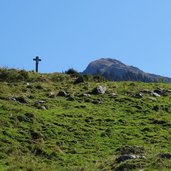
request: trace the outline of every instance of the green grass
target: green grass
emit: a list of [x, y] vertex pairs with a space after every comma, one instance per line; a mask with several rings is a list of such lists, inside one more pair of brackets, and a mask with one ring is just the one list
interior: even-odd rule
[[[159, 88], [171, 90], [171, 84], [165, 83], [118, 82], [90, 82], [74, 84], [75, 79], [65, 74], [42, 74], [28, 73], [27, 79], [19, 76], [10, 80], [6, 78], [0, 82], [0, 170], [15, 171], [21, 170], [32, 171], [42, 170], [77, 171], [88, 171], [129, 170], [138, 170], [142, 169], [151, 171], [156, 170], [171, 170], [171, 160], [167, 159], [161, 159], [156, 156], [160, 153], [171, 153], [171, 93], [167, 93], [167, 96], [155, 97], [156, 101], [152, 101], [149, 93], [143, 93], [143, 98], [135, 98], [134, 95], [143, 90], [148, 90], [152, 91]], [[128, 160], [117, 164], [116, 159], [121, 154], [116, 149], [128, 147], [126, 146], [139, 146], [143, 147], [143, 151], [144, 159]], [[106, 86], [107, 92], [102, 95], [93, 95], [86, 97], [83, 95], [89, 93], [98, 85]], [[61, 90], [66, 91], [75, 99], [71, 101], [66, 97], [57, 96], [54, 98], [47, 97], [49, 92], [56, 94]], [[20, 103], [14, 100], [18, 97], [24, 97], [27, 103]], [[118, 97], [111, 97], [110, 93], [116, 93]], [[46, 106], [47, 110], [40, 109], [42, 105]], [[39, 105], [40, 99], [46, 102]], [[12, 77], [8, 71], [10, 78]]]

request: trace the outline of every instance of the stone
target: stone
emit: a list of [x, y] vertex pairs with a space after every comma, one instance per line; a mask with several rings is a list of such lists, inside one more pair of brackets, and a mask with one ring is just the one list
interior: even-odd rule
[[27, 82], [23, 84], [27, 87], [28, 86], [29, 88], [30, 84], [30, 83]]
[[48, 95], [49, 98], [55, 98], [56, 97], [55, 93], [51, 92], [49, 92]]
[[102, 100], [100, 99], [95, 99], [95, 100], [91, 102], [94, 104], [101, 104], [102, 102]]
[[147, 98], [151, 101], [156, 102], [158, 100], [155, 98], [151, 97]]
[[15, 98], [17, 102], [18, 101], [20, 103], [27, 103], [26, 99], [23, 97], [17, 97]]
[[92, 90], [92, 94], [105, 94], [106, 90], [106, 87], [103, 87], [99, 85], [100, 86], [98, 86]]
[[9, 98], [11, 99], [9, 100], [16, 101], [16, 98], [12, 97], [13, 98]]
[[41, 100], [40, 100], [37, 102], [42, 104], [46, 102], [47, 101]]
[[146, 157], [144, 156], [137, 155], [129, 154], [124, 154], [126, 155], [122, 155], [117, 158], [116, 159], [116, 160], [118, 163], [123, 162], [127, 160], [134, 159], [143, 159]]
[[69, 95], [64, 91], [59, 91], [57, 95], [60, 96], [65, 97]]
[[86, 97], [90, 97], [92, 95], [88, 94], [85, 94], [82, 96]]
[[43, 110], [47, 110], [47, 108], [48, 107], [44, 106], [39, 107]]
[[137, 98], [142, 98], [143, 96], [143, 94], [139, 92], [140, 93], [136, 93], [134, 97]]
[[70, 96], [66, 99], [69, 101], [74, 101], [75, 100], [74, 97]]
[[167, 159], [171, 159], [171, 153], [161, 153], [157, 155], [159, 156], [157, 157]]
[[117, 94], [115, 93], [111, 93], [110, 96], [113, 97], [117, 97]]
[[155, 92], [151, 92], [151, 95], [155, 97], [160, 97], [160, 95], [159, 94]]
[[162, 96], [167, 95], [167, 90], [160, 88], [161, 89], [157, 89], [153, 91], [153, 92], [158, 94]]

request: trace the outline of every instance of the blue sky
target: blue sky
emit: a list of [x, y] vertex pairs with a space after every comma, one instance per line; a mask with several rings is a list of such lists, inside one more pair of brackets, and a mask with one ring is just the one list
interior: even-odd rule
[[40, 64], [40, 72], [61, 72], [71, 68], [81, 71], [85, 69], [89, 62], [101, 58], [112, 58], [120, 60], [126, 64], [135, 66], [145, 71], [171, 77], [171, 0], [0, 0], [0, 66], [5, 67], [32, 70], [34, 69], [34, 63], [32, 59], [36, 56], [40, 56], [43, 60]]

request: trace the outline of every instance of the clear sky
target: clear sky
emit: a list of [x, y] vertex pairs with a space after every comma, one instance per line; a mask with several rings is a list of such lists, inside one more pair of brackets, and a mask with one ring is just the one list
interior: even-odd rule
[[120, 60], [126, 64], [135, 66], [145, 71], [171, 77], [171, 0], [0, 0], [0, 66], [5, 67], [29, 70], [34, 70], [34, 65], [33, 58], [38, 55], [43, 59], [40, 65], [40, 72], [61, 72], [71, 68], [81, 71], [85, 69], [89, 62], [101, 58], [112, 58]]

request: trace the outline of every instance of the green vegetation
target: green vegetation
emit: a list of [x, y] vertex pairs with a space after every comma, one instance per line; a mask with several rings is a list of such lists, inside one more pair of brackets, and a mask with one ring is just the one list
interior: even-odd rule
[[[151, 171], [166, 171], [171, 170], [171, 160], [169, 156], [171, 152], [171, 106], [170, 102], [171, 98], [171, 84], [165, 83], [118, 82], [96, 81], [90, 81], [90, 76], [83, 76], [85, 81], [74, 85], [75, 78], [67, 74], [61, 74], [57, 73], [51, 74], [38, 74], [33, 72], [29, 72], [10, 69], [0, 69], [0, 170], [9, 171], [35, 171], [39, 170], [46, 171], [107, 171], [111, 170], [116, 171], [138, 170]], [[99, 85], [106, 88], [105, 94], [91, 94], [92, 90]], [[131, 159], [120, 161], [123, 155], [128, 155], [137, 156]]]
[[73, 77], [77, 77], [80, 76], [80, 73], [75, 70], [76, 69], [71, 68], [66, 71], [64, 72], [67, 74]]

